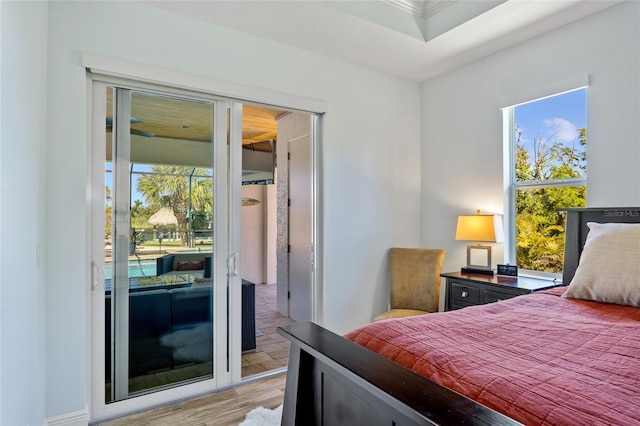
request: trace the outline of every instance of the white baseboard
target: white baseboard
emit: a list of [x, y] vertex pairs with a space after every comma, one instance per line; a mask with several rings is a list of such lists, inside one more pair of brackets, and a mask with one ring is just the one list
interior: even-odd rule
[[87, 426], [89, 422], [89, 418], [88, 409], [86, 408], [82, 410], [53, 417], [46, 419], [45, 426]]

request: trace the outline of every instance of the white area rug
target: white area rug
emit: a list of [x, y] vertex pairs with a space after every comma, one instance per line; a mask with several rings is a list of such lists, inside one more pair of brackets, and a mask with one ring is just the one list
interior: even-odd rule
[[160, 338], [160, 342], [162, 346], [173, 348], [173, 359], [188, 362], [204, 362], [211, 361], [213, 348], [212, 341], [212, 326], [211, 322], [203, 322], [191, 328], [167, 333]]
[[273, 410], [262, 407], [255, 408], [246, 415], [245, 420], [238, 426], [280, 426], [281, 422], [282, 414], [282, 405]]

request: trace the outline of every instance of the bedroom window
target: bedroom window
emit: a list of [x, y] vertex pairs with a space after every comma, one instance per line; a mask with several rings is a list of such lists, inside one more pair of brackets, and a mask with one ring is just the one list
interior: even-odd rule
[[586, 87], [506, 108], [503, 113], [508, 121], [509, 157], [508, 165], [509, 179], [507, 218], [507, 242], [504, 259], [509, 263], [517, 265], [522, 272], [533, 271], [542, 275], [555, 276], [562, 273], [564, 254], [564, 234], [566, 214], [558, 208], [586, 207], [587, 146], [586, 107]]

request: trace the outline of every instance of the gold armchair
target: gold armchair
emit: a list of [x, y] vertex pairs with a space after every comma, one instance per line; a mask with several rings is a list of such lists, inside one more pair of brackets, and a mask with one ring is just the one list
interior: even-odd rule
[[440, 294], [440, 283], [445, 251], [441, 249], [413, 248], [398, 248], [394, 247], [389, 250], [390, 305], [391, 309], [377, 316], [373, 321], [424, 314], [438, 311]]

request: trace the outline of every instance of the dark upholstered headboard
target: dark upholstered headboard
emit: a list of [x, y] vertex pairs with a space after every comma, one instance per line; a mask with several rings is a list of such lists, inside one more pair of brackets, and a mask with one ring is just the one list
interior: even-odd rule
[[575, 274], [586, 238], [589, 231], [587, 224], [588, 222], [609, 223], [640, 223], [640, 207], [625, 208], [623, 207], [609, 207], [607, 208], [584, 208], [564, 209], [567, 213], [565, 240], [565, 248], [563, 274], [563, 284], [568, 286]]

